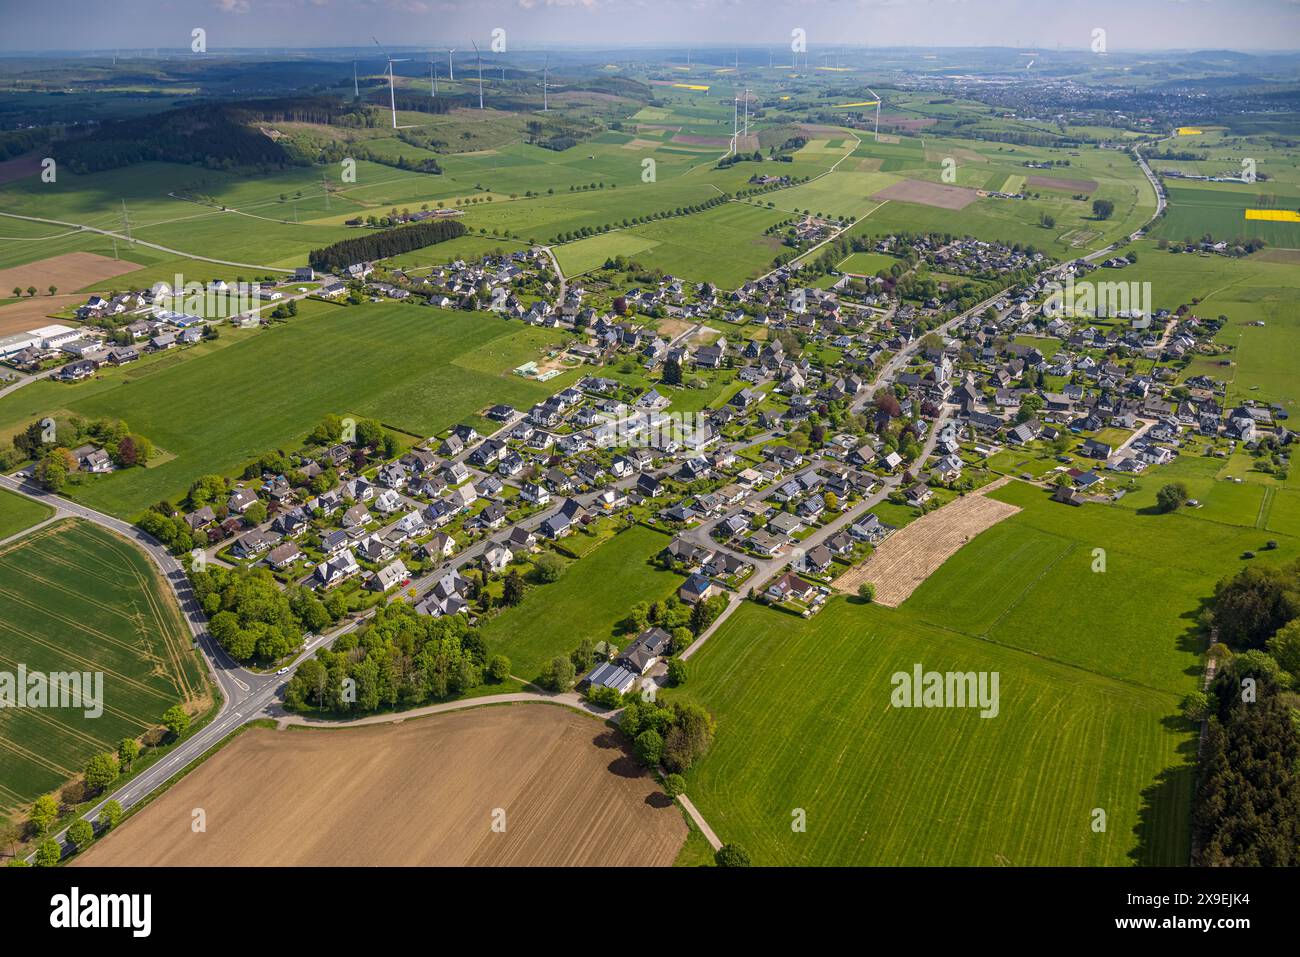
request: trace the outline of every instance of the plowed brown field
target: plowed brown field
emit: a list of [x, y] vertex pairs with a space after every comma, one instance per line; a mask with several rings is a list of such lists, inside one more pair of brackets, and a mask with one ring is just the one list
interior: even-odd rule
[[1019, 507], [990, 498], [985, 494], [1007, 482], [1005, 476], [976, 492], [961, 497], [934, 511], [920, 517], [889, 537], [860, 565], [851, 569], [836, 579], [834, 588], [843, 593], [855, 593], [862, 582], [870, 582], [875, 588], [874, 602], [895, 608], [963, 545], [988, 528], [1019, 511]]
[[[680, 812], [624, 749], [616, 733], [589, 718], [550, 704], [526, 704], [478, 708], [395, 724], [331, 730], [248, 730], [141, 812], [75, 860], [94, 866], [560, 865], [671, 865], [688, 832]], [[204, 810], [207, 831], [194, 834], [191, 824], [196, 807]], [[505, 831], [492, 830], [504, 814]]]

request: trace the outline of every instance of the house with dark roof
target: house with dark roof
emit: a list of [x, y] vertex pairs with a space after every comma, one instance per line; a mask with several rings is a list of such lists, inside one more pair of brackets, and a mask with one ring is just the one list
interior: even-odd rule
[[697, 573], [692, 575], [679, 587], [678, 595], [681, 600], [688, 604], [693, 604], [711, 597], [721, 591], [717, 585], [704, 575]]
[[641, 633], [617, 658], [617, 663], [638, 675], [643, 675], [658, 661], [666, 655], [672, 641], [671, 633], [656, 625]]

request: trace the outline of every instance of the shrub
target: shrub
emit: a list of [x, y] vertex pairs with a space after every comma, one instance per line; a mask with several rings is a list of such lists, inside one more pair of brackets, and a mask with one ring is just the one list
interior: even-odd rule
[[1180, 482], [1165, 484], [1157, 493], [1157, 506], [1160, 511], [1165, 513], [1174, 511], [1185, 503], [1189, 499], [1189, 494], [1185, 485]]
[[715, 852], [715, 863], [720, 867], [732, 868], [741, 867], [748, 867], [752, 864], [749, 854], [741, 845], [729, 843], [724, 845]]
[[664, 742], [662, 737], [654, 730], [646, 730], [637, 735], [634, 742], [634, 747], [639, 760], [648, 767], [654, 767], [658, 765], [663, 750]]
[[496, 654], [489, 659], [488, 666], [488, 674], [492, 681], [501, 682], [510, 677], [511, 667], [511, 661], [506, 655]]

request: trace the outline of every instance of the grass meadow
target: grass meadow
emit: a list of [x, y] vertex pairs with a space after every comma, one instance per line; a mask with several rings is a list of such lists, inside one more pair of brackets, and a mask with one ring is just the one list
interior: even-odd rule
[[48, 506], [0, 488], [0, 540], [10, 537], [50, 517], [54, 511]]
[[37, 383], [0, 401], [0, 421], [15, 427], [42, 413], [119, 417], [172, 457], [158, 465], [91, 478], [68, 492], [92, 507], [130, 518], [161, 498], [179, 498], [198, 475], [227, 472], [270, 449], [294, 447], [327, 413], [376, 417], [389, 426], [423, 439], [460, 421], [483, 425], [477, 413], [497, 401], [525, 407], [549, 395], [564, 379], [542, 384], [513, 375], [511, 370], [560, 338], [553, 330], [526, 328], [481, 314], [457, 313], [410, 305], [378, 304], [346, 307], [314, 303], [302, 309], [298, 318], [200, 354], [171, 353], [150, 364], [128, 367], [82, 384]]
[[[1195, 686], [1200, 666], [1194, 619], [1218, 578], [1232, 574], [1270, 536], [1280, 545], [1254, 561], [1291, 561], [1300, 551], [1300, 526], [1281, 532], [1256, 527], [1255, 491], [1213, 513], [1154, 514], [1145, 485], [1118, 506], [1087, 505], [1076, 509], [1051, 503], [1043, 490], [1016, 481], [991, 494], [1022, 509], [957, 552], [897, 610], [836, 598], [812, 621], [751, 604], [741, 608], [691, 662], [691, 678], [679, 693], [709, 706], [719, 722], [714, 751], [688, 775], [688, 792], [723, 840], [741, 841], [760, 863], [859, 865], [1066, 865], [1181, 864], [1186, 862], [1194, 730], [1178, 716], [1178, 701]], [[890, 707], [890, 676], [919, 662], [929, 671], [999, 671], [1002, 709], [996, 718], [983, 719], [970, 710], [903, 710]], [[1292, 489], [1276, 489], [1292, 523], [1300, 514]], [[790, 830], [793, 809], [807, 811], [807, 833]], [[1106, 831], [1090, 828], [1095, 807], [1106, 811]], [[1104, 571], [1095, 571], [1098, 549], [1104, 550]]]
[[546, 663], [557, 655], [569, 655], [585, 637], [596, 642], [616, 640], [616, 626], [636, 602], [666, 599], [681, 584], [681, 576], [651, 566], [647, 561], [668, 544], [668, 537], [639, 525], [621, 532], [599, 545], [589, 554], [570, 565], [559, 581], [531, 588], [521, 604], [503, 611], [481, 628], [491, 653], [505, 654], [511, 659], [513, 674], [528, 680], [537, 679]]

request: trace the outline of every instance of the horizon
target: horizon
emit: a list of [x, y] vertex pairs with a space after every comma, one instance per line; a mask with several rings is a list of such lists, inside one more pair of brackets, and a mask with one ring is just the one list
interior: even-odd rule
[[[456, 0], [141, 0], [118, 0], [109, 11], [97, 0], [72, 0], [36, 5], [7, 0], [0, 5], [8, 29], [0, 40], [3, 55], [95, 53], [124, 48], [188, 51], [191, 29], [205, 29], [209, 51], [322, 50], [369, 46], [372, 33], [382, 40], [424, 33], [429, 39], [391, 48], [414, 49], [476, 37], [487, 39], [495, 29], [506, 30], [508, 49], [680, 49], [716, 47], [751, 50], [788, 49], [793, 30], [804, 30], [809, 49], [989, 49], [1089, 51], [1093, 30], [1105, 30], [1107, 50], [1114, 53], [1170, 53], [1220, 50], [1245, 54], [1300, 53], [1300, 4], [1293, 0], [1254, 0], [1233, 4], [1208, 0], [1099, 0], [1082, 9], [1049, 7], [1040, 0], [809, 0], [792, 10], [780, 0], [669, 0], [651, 5], [644, 0], [488, 0], [472, 4]], [[630, 33], [644, 39], [633, 45], [619, 40]], [[1277, 46], [1278, 37], [1295, 37], [1290, 45]], [[699, 42], [682, 42], [685, 31]]]

